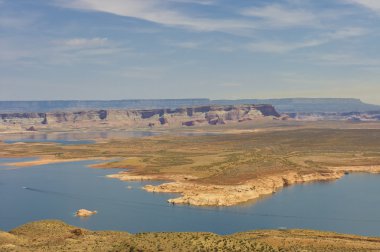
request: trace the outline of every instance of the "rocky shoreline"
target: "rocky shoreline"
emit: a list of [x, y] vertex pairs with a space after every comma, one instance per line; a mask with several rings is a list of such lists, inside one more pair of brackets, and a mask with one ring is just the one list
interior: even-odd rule
[[155, 186], [153, 185], [147, 185], [142, 188], [148, 192], [157, 193], [178, 193], [182, 195], [177, 198], [169, 199], [168, 202], [174, 204], [184, 204], [196, 206], [233, 206], [253, 200], [257, 199], [263, 196], [275, 193], [285, 187], [300, 183], [321, 182], [336, 180], [342, 178], [345, 174], [353, 172], [380, 173], [380, 166], [359, 166], [357, 167], [336, 167], [332, 168], [328, 171], [322, 172], [317, 172], [306, 174], [300, 174], [296, 172], [290, 172], [274, 175], [265, 176], [261, 178], [254, 179], [246, 181], [238, 185], [228, 185], [202, 184], [195, 182], [185, 176], [174, 176], [135, 175], [129, 172], [122, 172], [118, 174], [109, 175], [106, 177], [119, 179], [123, 181], [166, 180], [172, 181]]

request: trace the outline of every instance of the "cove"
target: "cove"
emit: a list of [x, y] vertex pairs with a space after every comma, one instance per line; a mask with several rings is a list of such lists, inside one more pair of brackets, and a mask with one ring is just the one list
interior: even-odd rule
[[[0, 229], [7, 231], [31, 221], [45, 219], [59, 219], [73, 225], [96, 230], [120, 230], [134, 233], [139, 232], [166, 231], [180, 232], [184, 231], [211, 232], [223, 234], [259, 229], [295, 228], [300, 229], [313, 229], [370, 236], [380, 236], [380, 176], [371, 174], [350, 174], [339, 180], [327, 183], [319, 183], [301, 184], [287, 187], [277, 193], [258, 200], [234, 207], [199, 207], [171, 205], [165, 201], [178, 195], [170, 194], [157, 194], [145, 192], [140, 188], [147, 184], [158, 184], [163, 182], [126, 182], [105, 178], [109, 174], [118, 173], [118, 169], [94, 169], [86, 167], [97, 161], [83, 161], [81, 162], [61, 163], [14, 169], [0, 164]], [[73, 213], [80, 208], [96, 210], [99, 213], [89, 218], [76, 218]], [[17, 159], [0, 159], [0, 163], [19, 161]]]

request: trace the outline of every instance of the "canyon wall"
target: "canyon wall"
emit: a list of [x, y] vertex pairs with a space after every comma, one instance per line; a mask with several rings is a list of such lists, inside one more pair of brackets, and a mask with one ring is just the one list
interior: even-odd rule
[[183, 107], [185, 108], [168, 109], [120, 110], [93, 110], [72, 112], [68, 111], [60, 112], [34, 113], [6, 113], [0, 114], [0, 129], [7, 129], [11, 128], [18, 129], [23, 129], [33, 131], [41, 128], [70, 127], [76, 128], [89, 127], [89, 128], [101, 126], [110, 127], [128, 127], [132, 128], [147, 127], [162, 127], [169, 126], [176, 127], [183, 126], [210, 125], [218, 125], [242, 122], [267, 117], [276, 118], [280, 116], [272, 105], [247, 105], [227, 106], [205, 105], [207, 106]]

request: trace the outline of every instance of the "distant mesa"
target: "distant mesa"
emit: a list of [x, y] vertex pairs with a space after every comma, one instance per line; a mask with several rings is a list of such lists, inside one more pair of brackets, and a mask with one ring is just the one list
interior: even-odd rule
[[95, 100], [77, 100], [55, 101], [0, 101], [0, 113], [26, 113], [37, 112], [42, 113], [62, 111], [79, 111], [100, 110], [99, 115], [102, 119], [108, 117], [107, 110], [144, 110], [161, 109], [165, 108], [170, 109], [182, 108], [201, 107], [204, 109], [208, 106], [217, 105], [217, 106], [230, 105], [261, 104], [270, 104], [274, 106], [279, 113], [310, 113], [333, 112], [341, 113], [348, 112], [356, 112], [379, 111], [380, 106], [371, 104], [365, 103], [358, 99], [348, 98], [284, 98], [280, 99], [248, 99], [226, 100], [194, 99], [157, 99], [123, 100], [111, 100], [107, 101]]
[[36, 129], [52, 129], [69, 128], [104, 127], [141, 128], [171, 127], [213, 125], [220, 125], [250, 121], [267, 117], [270, 119], [278, 118], [281, 116], [272, 105], [262, 104], [263, 105], [246, 104], [244, 105], [211, 105], [187, 107], [175, 108], [153, 109], [120, 109], [98, 110], [67, 111], [35, 113], [4, 113], [0, 114], [0, 126], [5, 126], [6, 128], [17, 127], [26, 128], [27, 131], [36, 131]]
[[110, 127], [115, 128], [129, 128], [188, 127], [210, 125], [221, 125], [233, 123], [241, 123], [266, 117], [275, 120], [297, 120], [306, 121], [329, 120], [343, 120], [353, 122], [380, 121], [380, 106], [364, 103], [357, 99], [328, 99], [290, 98], [288, 99], [265, 99], [227, 100], [192, 99], [152, 100], [89, 101], [0, 101], [0, 129], [19, 131], [32, 131], [48, 129]]
[[91, 216], [98, 213], [96, 212], [98, 211], [92, 211], [85, 209], [79, 209], [76, 213], [75, 215], [78, 217], [87, 217]]

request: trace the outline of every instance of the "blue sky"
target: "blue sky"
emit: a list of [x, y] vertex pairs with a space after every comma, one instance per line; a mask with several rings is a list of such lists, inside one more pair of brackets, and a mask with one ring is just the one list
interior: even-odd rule
[[0, 100], [85, 99], [185, 98], [202, 97], [215, 99], [303, 97], [356, 97], [368, 102], [380, 104], [380, 0], [184, 0], [0, 0]]

